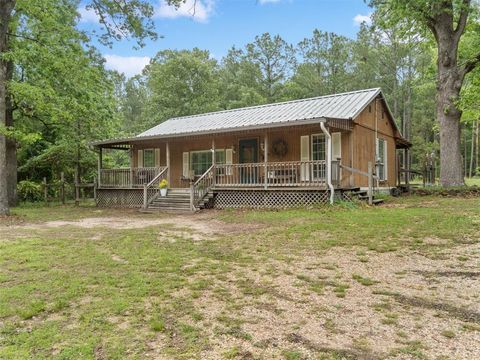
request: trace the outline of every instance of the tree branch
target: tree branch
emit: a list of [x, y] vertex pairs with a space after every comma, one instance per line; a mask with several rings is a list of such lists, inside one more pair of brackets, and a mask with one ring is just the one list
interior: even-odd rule
[[28, 40], [41, 44], [42, 46], [46, 46], [46, 44], [42, 42], [38, 39], [23, 35], [7, 32], [7, 36], [13, 36], [11, 37], [21, 38], [27, 40]]
[[458, 23], [456, 29], [454, 30], [456, 38], [459, 39], [464, 32], [466, 25], [469, 13], [470, 8], [471, 0], [463, 0], [461, 6], [461, 8]]
[[470, 60], [466, 62], [464, 66], [462, 71], [464, 76], [465, 75], [467, 74], [476, 68], [480, 63], [480, 53], [478, 53], [477, 56]]

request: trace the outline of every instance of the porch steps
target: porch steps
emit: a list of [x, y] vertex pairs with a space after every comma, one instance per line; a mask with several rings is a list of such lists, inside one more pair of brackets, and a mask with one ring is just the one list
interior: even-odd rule
[[[356, 189], [351, 189], [351, 190], [350, 194], [357, 197], [357, 199], [367, 202], [368, 202], [368, 192], [365, 190], [360, 190], [360, 188], [354, 188]], [[375, 199], [375, 197], [373, 194], [373, 199], [372, 201], [373, 205], [378, 205], [383, 203], [385, 201], [382, 199]]]
[[[152, 201], [149, 205], [147, 209], [142, 209], [141, 212], [156, 212], [160, 211], [171, 212], [192, 212], [190, 205], [190, 193], [189, 189], [169, 189], [166, 197], [159, 196]], [[199, 204], [199, 208], [203, 209], [205, 206], [214, 196], [213, 192], [209, 192]]]
[[149, 205], [147, 209], [142, 211], [151, 212], [163, 211], [170, 212], [192, 212], [190, 205], [190, 194], [188, 190], [180, 189], [169, 189], [166, 197], [157, 196]]

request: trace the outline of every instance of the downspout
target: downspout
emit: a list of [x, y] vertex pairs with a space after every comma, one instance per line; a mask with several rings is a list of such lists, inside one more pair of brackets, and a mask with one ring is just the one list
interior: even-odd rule
[[325, 126], [326, 119], [324, 118], [320, 120], [320, 125], [321, 129], [325, 136], [327, 140], [327, 157], [326, 155], [327, 161], [327, 184], [330, 190], [330, 204], [334, 204], [334, 188], [331, 179], [331, 167], [332, 145], [331, 136], [330, 134]]

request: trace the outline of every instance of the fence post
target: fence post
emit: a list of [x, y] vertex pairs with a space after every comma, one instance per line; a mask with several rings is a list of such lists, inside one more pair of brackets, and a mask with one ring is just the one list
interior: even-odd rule
[[44, 196], [45, 202], [47, 205], [48, 203], [48, 189], [47, 180], [45, 176], [43, 179]]
[[370, 160], [368, 163], [368, 201], [369, 205], [372, 205], [373, 203], [373, 170], [372, 163]]
[[193, 212], [195, 210], [194, 203], [194, 184], [192, 181], [190, 184], [190, 207]]
[[94, 176], [93, 185], [93, 193], [95, 204], [98, 205], [97, 200], [97, 188], [98, 184], [97, 182], [97, 178], [98, 177]]
[[80, 196], [79, 179], [79, 175], [77, 169], [75, 169], [75, 180], [74, 178], [75, 186], [75, 206], [79, 206], [80, 202]]
[[401, 184], [401, 157], [399, 154], [397, 157], [397, 186], [400, 186]]
[[143, 196], [144, 194], [143, 205], [143, 209], [147, 209], [148, 203], [148, 189], [146, 184], [143, 185], [144, 189], [144, 193]]
[[61, 172], [61, 201], [64, 206], [65, 204], [65, 183], [64, 172]]

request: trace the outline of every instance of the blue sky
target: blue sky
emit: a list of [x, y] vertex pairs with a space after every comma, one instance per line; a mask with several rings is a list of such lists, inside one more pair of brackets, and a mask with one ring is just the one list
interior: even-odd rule
[[[107, 60], [107, 67], [123, 72], [128, 76], [138, 73], [158, 51], [165, 49], [189, 49], [196, 47], [209, 50], [214, 58], [221, 59], [233, 45], [241, 47], [254, 40], [254, 36], [267, 32], [279, 35], [287, 41], [294, 44], [311, 35], [314, 29], [338, 33], [353, 39], [362, 21], [367, 21], [371, 10], [363, 0], [197, 0], [194, 17], [192, 14], [193, 0], [188, 0], [178, 11], [170, 8], [161, 0], [151, 0], [155, 7], [155, 23], [157, 32], [164, 37], [154, 42], [149, 40], [145, 47], [139, 50], [133, 49], [134, 43], [126, 40], [115, 43], [112, 48], [106, 47], [96, 44]], [[99, 28], [97, 18], [94, 13], [86, 11], [83, 5], [78, 9], [82, 17], [79, 25], [81, 29], [90, 31]]]

